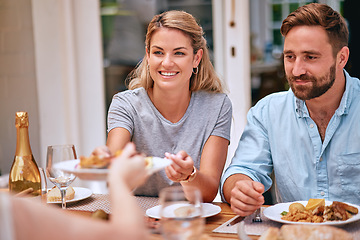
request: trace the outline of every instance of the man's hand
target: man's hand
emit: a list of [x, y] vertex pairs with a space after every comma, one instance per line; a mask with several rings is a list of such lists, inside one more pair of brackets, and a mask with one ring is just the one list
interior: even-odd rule
[[109, 179], [111, 183], [118, 181], [122, 181], [128, 186], [130, 190], [132, 190], [141, 185], [145, 182], [148, 177], [148, 173], [146, 169], [145, 159], [143, 155], [138, 154], [135, 149], [135, 145], [132, 143], [128, 143], [125, 147], [122, 152], [119, 156], [113, 158], [111, 163], [110, 170], [109, 178], [116, 179], [115, 181], [111, 182], [111, 180]]
[[[230, 192], [230, 196], [228, 193], [228, 197], [231, 200], [227, 199], [230, 204], [233, 211], [235, 213], [242, 216], [246, 216], [250, 215], [257, 209], [261, 207], [264, 203], [264, 198], [262, 194], [264, 193], [264, 185], [259, 182], [255, 182], [246, 176], [242, 175], [237, 177], [237, 174], [230, 177], [225, 184], [231, 185], [233, 186]], [[224, 193], [226, 198], [225, 186], [224, 185]]]

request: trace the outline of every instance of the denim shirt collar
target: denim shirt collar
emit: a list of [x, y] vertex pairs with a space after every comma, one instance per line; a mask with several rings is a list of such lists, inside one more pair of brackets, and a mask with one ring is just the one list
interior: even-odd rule
[[[343, 70], [346, 79], [346, 83], [345, 90], [342, 97], [340, 104], [338, 108], [335, 112], [335, 114], [340, 116], [348, 113], [349, 106], [351, 102], [351, 91], [350, 91], [352, 83], [350, 75], [348, 74], [346, 70]], [[304, 100], [299, 99], [294, 95], [295, 102], [295, 106], [296, 114], [300, 117], [309, 117], [309, 113]]]

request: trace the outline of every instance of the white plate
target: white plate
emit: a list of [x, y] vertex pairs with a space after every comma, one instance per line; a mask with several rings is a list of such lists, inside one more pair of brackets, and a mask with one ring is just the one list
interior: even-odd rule
[[[205, 218], [213, 216], [221, 212], [221, 207], [210, 203], [202, 203], [202, 210], [203, 212], [202, 217], [206, 217]], [[159, 205], [149, 209], [146, 211], [146, 215], [153, 218], [160, 219], [160, 211], [161, 205]]]
[[[292, 224], [313, 225], [342, 225], [357, 221], [360, 219], [360, 213], [354, 215], [349, 219], [345, 221], [328, 221], [321, 223], [301, 222], [296, 222], [288, 221], [281, 219], [282, 215], [280, 214], [284, 211], [288, 212], [289, 211], [289, 207], [293, 202], [289, 202], [287, 203], [282, 203], [271, 206], [267, 208], [263, 211], [263, 214], [268, 218], [274, 221], [282, 223]], [[325, 201], [325, 205], [328, 206], [332, 204], [332, 201]], [[306, 206], [307, 202], [308, 201], [296, 201]], [[360, 209], [360, 206], [358, 206], [353, 204], [347, 203], [347, 204], [355, 207], [359, 209]]]
[[[81, 160], [78, 159], [74, 160], [64, 161], [57, 164], [56, 167], [66, 172], [71, 173], [75, 175], [79, 178], [85, 180], [106, 180], [109, 170], [107, 169], [84, 169], [79, 166], [80, 161]], [[151, 168], [149, 168], [149, 174], [152, 174], [164, 168], [172, 163], [173, 162], [169, 159], [157, 157], [153, 157], [153, 163]]]
[[[74, 198], [70, 200], [67, 200], [66, 203], [70, 203], [79, 201], [88, 198], [92, 195], [92, 191], [91, 190], [87, 188], [77, 187], [73, 187], [73, 188], [75, 192]], [[47, 202], [50, 203], [61, 203], [61, 201], [57, 201], [55, 202]], [[49, 188], [48, 192], [50, 190]]]
[[107, 179], [107, 175], [109, 171], [108, 169], [83, 169], [79, 167], [80, 159], [75, 159], [77, 160], [73, 160], [65, 161], [57, 163], [56, 167], [66, 172], [71, 173], [75, 175], [79, 178], [85, 180], [105, 180]]

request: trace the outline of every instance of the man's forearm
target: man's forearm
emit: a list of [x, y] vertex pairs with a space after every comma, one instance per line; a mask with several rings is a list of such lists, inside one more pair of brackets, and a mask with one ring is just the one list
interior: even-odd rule
[[225, 198], [226, 202], [230, 203], [231, 196], [231, 192], [232, 190], [235, 186], [236, 182], [240, 181], [241, 180], [252, 180], [251, 178], [246, 175], [242, 174], [234, 174], [232, 175], [226, 179], [226, 180], [223, 187], [223, 194]]

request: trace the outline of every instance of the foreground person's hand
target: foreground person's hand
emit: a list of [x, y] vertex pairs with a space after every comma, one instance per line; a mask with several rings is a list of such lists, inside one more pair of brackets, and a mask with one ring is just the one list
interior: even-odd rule
[[135, 149], [135, 145], [132, 143], [128, 143], [125, 147], [122, 152], [118, 157], [113, 157], [110, 169], [109, 180], [112, 179], [110, 182], [114, 179], [119, 178], [126, 183], [130, 190], [131, 190], [143, 184], [146, 180], [148, 176], [147, 169], [146, 171], [145, 157], [137, 153]]
[[258, 182], [250, 180], [238, 180], [235, 185], [231, 192], [231, 200], [230, 198], [231, 209], [237, 214], [242, 216], [246, 216], [250, 215], [257, 209], [261, 207], [264, 203], [264, 199], [263, 195], [264, 189], [264, 185]]

